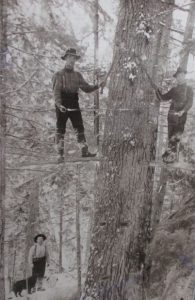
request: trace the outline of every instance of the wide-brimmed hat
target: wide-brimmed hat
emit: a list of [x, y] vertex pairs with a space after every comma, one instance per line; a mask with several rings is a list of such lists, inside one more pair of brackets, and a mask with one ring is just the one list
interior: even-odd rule
[[182, 68], [183, 67], [178, 67], [176, 71], [173, 75], [173, 77], [175, 77], [179, 74], [182, 73], [186, 74], [187, 73], [186, 69]]
[[81, 56], [77, 54], [77, 53], [76, 49], [72, 48], [70, 48], [66, 50], [65, 55], [60, 58], [63, 60], [65, 60], [68, 55], [74, 56], [76, 59], [80, 59]]
[[45, 240], [47, 239], [45, 235], [43, 234], [38, 234], [34, 237], [34, 241], [36, 244], [38, 237], [42, 237], [44, 241]]

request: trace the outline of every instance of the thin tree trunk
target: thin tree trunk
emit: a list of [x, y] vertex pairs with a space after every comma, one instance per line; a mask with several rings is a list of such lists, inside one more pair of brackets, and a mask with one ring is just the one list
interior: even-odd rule
[[13, 261], [12, 276], [12, 280], [11, 285], [12, 287], [14, 280], [15, 282], [15, 272], [16, 262], [17, 248], [17, 240], [14, 240], [14, 246]]
[[[158, 168], [158, 164], [161, 159], [162, 155], [165, 150], [164, 141], [165, 141], [164, 124], [164, 118], [162, 115], [162, 107], [160, 107], [160, 111], [158, 118], [158, 130], [157, 143], [156, 160], [157, 166], [155, 174], [154, 180], [156, 184], [154, 186], [153, 205], [152, 222], [151, 220], [152, 226], [152, 230], [153, 234], [160, 220], [160, 219], [164, 197], [166, 190], [167, 172], [167, 168]], [[159, 34], [158, 50], [156, 52], [155, 67], [156, 65], [155, 71], [153, 74], [153, 78], [157, 78], [159, 83], [161, 77], [165, 70], [164, 69], [167, 65], [167, 57], [169, 52], [170, 30], [172, 22], [172, 11], [166, 15], [163, 24], [164, 26], [160, 25]]]
[[30, 270], [29, 271], [28, 260], [29, 250], [33, 243], [33, 239], [35, 235], [37, 232], [39, 225], [38, 227], [37, 221], [39, 217], [39, 198], [38, 200], [39, 194], [39, 183], [35, 178], [30, 184], [32, 185], [29, 187], [30, 193], [28, 198], [29, 206], [29, 215], [28, 222], [26, 228], [26, 240], [25, 259], [25, 268], [24, 272], [26, 276]]
[[80, 296], [81, 294], [81, 257], [81, 247], [80, 230], [80, 167], [81, 166], [77, 165], [77, 175], [76, 192], [76, 233], [77, 251], [77, 274], [78, 288], [78, 292]]
[[63, 208], [63, 198], [61, 193], [61, 197], [60, 201], [61, 199], [60, 215], [59, 237], [59, 271], [61, 274], [63, 269], [62, 262], [62, 258], [63, 242], [63, 211], [64, 213]]
[[[156, 194], [154, 198], [155, 203], [154, 204], [152, 223], [153, 232], [154, 234], [154, 230], [157, 226], [160, 220], [161, 213], [165, 195], [169, 171], [165, 168], [163, 168], [162, 167]], [[192, 38], [195, 19], [195, 0], [194, 3], [192, 3], [190, 9], [187, 20], [184, 35], [183, 43], [185, 50], [181, 52], [180, 61], [180, 65], [185, 68], [187, 68], [188, 61], [190, 52], [188, 47], [186, 45], [187, 42]], [[165, 27], [166, 29], [165, 33], [167, 41], [168, 42], [170, 32], [171, 31], [167, 29], [171, 27], [170, 20], [171, 22], [170, 17], [172, 19], [171, 13], [169, 18], [169, 16], [167, 16], [167, 23]], [[165, 60], [168, 53], [168, 49], [164, 53], [164, 58], [162, 57], [159, 65], [163, 65], [165, 64]], [[164, 130], [160, 129], [160, 134], [159, 132], [158, 140], [160, 141], [164, 140], [164, 136], [161, 132]], [[159, 156], [162, 155], [163, 148], [161, 144], [159, 148], [160, 149]], [[161, 126], [161, 124], [159, 124], [159, 129]], [[158, 161], [158, 156], [157, 159]]]
[[[5, 300], [5, 290], [4, 267], [4, 248], [5, 226], [5, 187], [6, 181], [5, 176], [5, 139], [6, 129], [5, 106], [5, 99], [4, 95], [0, 95], [0, 300]], [[1, 0], [0, 3], [0, 87], [1, 93], [5, 91], [4, 82], [5, 80], [4, 73], [6, 65], [6, 53], [7, 49], [6, 30], [6, 5], [7, 5], [6, 1]]]
[[[99, 80], [98, 75], [98, 56], [99, 38], [99, 0], [94, 0], [95, 11], [94, 26], [94, 84], [98, 84]], [[99, 90], [96, 90], [94, 94], [94, 106], [96, 110], [95, 109], [94, 116], [94, 133], [96, 138], [97, 144], [98, 147], [99, 145], [99, 103]]]
[[[130, 1], [120, 0], [119, 19], [116, 31], [114, 56], [115, 60], [111, 75], [107, 114], [103, 144], [103, 156], [98, 173], [94, 223], [88, 270], [82, 299], [89, 299], [108, 300], [113, 299], [117, 300], [122, 299], [140, 300], [145, 298], [145, 292], [143, 286], [146, 248], [150, 238], [150, 224], [152, 200], [153, 178], [154, 170], [150, 166], [150, 160], [154, 158], [155, 152], [155, 140], [157, 129], [157, 120], [158, 105], [154, 110], [155, 97], [146, 73], [137, 58], [141, 58], [149, 74], [153, 73], [154, 55], [156, 48], [157, 20], [154, 16], [162, 11], [166, 5], [156, 1]], [[149, 38], [152, 31], [153, 38]], [[122, 112], [121, 108], [126, 110]]]
[[181, 53], [180, 64], [183, 68], [187, 69], [187, 66], [190, 52], [190, 48], [187, 44], [192, 38], [194, 29], [195, 17], [195, 0], [192, 0], [193, 3], [191, 5], [187, 20], [185, 30], [183, 42], [184, 49]]

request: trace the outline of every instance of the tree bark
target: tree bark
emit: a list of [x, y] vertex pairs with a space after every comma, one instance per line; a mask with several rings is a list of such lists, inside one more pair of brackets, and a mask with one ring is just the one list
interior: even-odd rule
[[195, 17], [195, 2], [194, 0], [191, 2], [193, 2], [190, 7], [190, 9], [187, 20], [185, 30], [183, 42], [183, 46], [184, 48], [182, 52], [181, 51], [180, 65], [185, 69], [187, 69], [187, 66], [190, 52], [190, 48], [188, 44], [189, 42], [192, 38], [194, 29]]
[[61, 192], [61, 197], [60, 201], [61, 199], [60, 212], [60, 218], [59, 239], [59, 271], [61, 274], [63, 270], [62, 259], [63, 243], [63, 212], [64, 214], [63, 199], [62, 194]]
[[102, 150], [103, 156], [98, 173], [94, 222], [88, 270], [82, 299], [96, 299], [100, 300], [119, 299], [145, 299], [145, 291], [143, 287], [146, 249], [150, 238], [150, 225], [153, 183], [152, 179], [154, 171], [150, 166], [150, 160], [154, 159], [156, 138], [158, 105], [155, 106], [155, 97], [146, 73], [140, 63], [140, 58], [151, 75], [154, 63], [154, 55], [156, 48], [156, 39], [158, 26], [156, 16], [167, 5], [154, 1], [130, 1], [120, 0], [119, 19], [116, 31], [114, 55], [115, 60], [111, 74], [110, 87], [104, 137]]
[[[170, 36], [170, 29], [172, 24], [173, 14], [172, 10], [170, 13], [166, 14], [164, 21], [164, 27], [160, 23], [159, 36], [158, 49], [156, 52], [155, 67], [153, 74], [153, 78], [155, 78], [160, 82], [162, 81], [167, 63], [168, 59], [167, 58], [170, 50], [169, 46]], [[167, 168], [158, 168], [157, 166], [154, 180], [155, 183], [154, 188], [153, 203], [152, 222], [152, 229], [153, 235], [155, 230], [160, 220], [161, 212], [165, 194], [166, 190], [167, 174]], [[163, 114], [163, 108], [161, 105], [158, 118], [158, 132], [157, 141], [156, 162], [158, 166], [158, 161], [161, 161], [163, 152], [165, 151], [165, 147], [164, 143], [166, 140], [166, 133], [164, 133], [164, 128], [165, 122]], [[167, 5], [170, 5], [170, 1], [168, 1]]]
[[[160, 220], [161, 213], [165, 195], [169, 172], [166, 168], [163, 168], [162, 167], [156, 194], [154, 198], [155, 203], [154, 204], [152, 223], [154, 225], [152, 226], [153, 230], [156, 228]], [[193, 33], [194, 24], [195, 20], [195, 1], [193, 1], [194, 3], [192, 3], [189, 12], [187, 20], [184, 34], [183, 45], [185, 50], [181, 52], [180, 61], [180, 65], [186, 69], [187, 69], [187, 67], [190, 51], [186, 44], [192, 37]], [[165, 65], [166, 55], [167, 57], [168, 51], [168, 47], [166, 50], [166, 47], [163, 56], [161, 57], [159, 65]], [[171, 12], [170, 16], [167, 16], [167, 20], [165, 28], [170, 28], [171, 26], [172, 13]], [[159, 153], [157, 159], [158, 160], [164, 150], [163, 144], [159, 143]], [[165, 30], [167, 31], [164, 31], [166, 43], [170, 40], [169, 39], [170, 30]], [[159, 142], [164, 140], [164, 136], [161, 132], [164, 130], [160, 129], [160, 134], [159, 132], [158, 140]], [[161, 126], [161, 124], [159, 124], [159, 129]]]
[[[98, 84], [99, 80], [98, 75], [98, 56], [99, 38], [99, 0], [94, 0], [95, 11], [94, 26], [94, 84]], [[96, 138], [97, 146], [99, 146], [99, 90], [96, 90], [94, 94], [94, 106], [96, 110], [94, 112], [94, 133]]]
[[81, 166], [77, 165], [77, 175], [76, 192], [76, 231], [77, 253], [77, 274], [78, 288], [78, 292], [80, 296], [81, 294], [81, 257], [81, 251], [80, 226], [80, 167]]
[[[0, 97], [0, 292], [0, 300], [5, 300], [5, 290], [4, 267], [4, 248], [5, 226], [5, 187], [6, 181], [5, 176], [5, 143], [6, 129], [5, 106], [5, 96], [2, 94]], [[4, 74], [5, 76], [6, 60], [7, 43], [6, 34], [6, 6], [7, 4], [5, 0], [1, 0], [0, 3], [0, 86], [1, 94], [5, 91], [4, 83], [5, 79]]]
[[26, 242], [25, 261], [25, 271], [24, 269], [25, 276], [27, 276], [30, 270], [29, 269], [28, 258], [30, 247], [31, 247], [33, 243], [33, 239], [38, 230], [39, 226], [38, 227], [39, 211], [39, 184], [37, 180], [35, 178], [30, 184], [29, 191], [30, 189], [30, 193], [27, 200], [28, 200], [29, 206], [29, 215], [28, 222], [26, 228]]

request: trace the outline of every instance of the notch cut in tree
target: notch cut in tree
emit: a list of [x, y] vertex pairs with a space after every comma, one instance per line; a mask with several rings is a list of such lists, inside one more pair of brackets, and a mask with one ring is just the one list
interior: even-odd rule
[[[95, 198], [95, 211], [88, 270], [82, 299], [109, 300], [113, 299], [117, 300], [122, 299], [141, 300], [146, 299], [145, 280], [147, 271], [145, 267], [146, 251], [150, 238], [150, 225], [152, 202], [153, 181], [154, 169], [150, 167], [150, 161], [154, 160], [157, 128], [157, 120], [159, 105], [156, 101], [155, 94], [146, 74], [136, 62], [136, 56], [142, 57], [149, 74], [152, 73], [157, 42], [156, 38], [159, 24], [159, 18], [154, 18], [160, 13], [163, 20], [162, 11], [167, 9], [167, 5], [158, 1], [129, 1], [121, 0], [120, 3], [118, 24], [116, 30], [114, 56], [114, 60], [109, 89], [108, 110], [106, 116], [105, 128], [102, 151], [103, 155], [98, 172], [97, 188]], [[129, 109], [121, 112], [121, 108]], [[126, 226], [120, 226], [127, 221]], [[105, 226], [99, 226], [104, 222]]]

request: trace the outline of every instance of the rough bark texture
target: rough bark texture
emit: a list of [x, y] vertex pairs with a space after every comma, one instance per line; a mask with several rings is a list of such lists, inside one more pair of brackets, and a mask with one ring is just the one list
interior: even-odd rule
[[[5, 208], [4, 210], [5, 204], [5, 138], [6, 130], [5, 107], [5, 96], [0, 94], [0, 300], [5, 300], [5, 290], [4, 267], [4, 246], [5, 224]], [[7, 50], [6, 35], [6, 1], [1, 0], [0, 3], [0, 87], [1, 93], [5, 92], [4, 83], [5, 79], [4, 77], [6, 65], [6, 54], [5, 56]]]
[[[147, 76], [142, 67], [143, 63], [151, 75], [153, 69], [154, 61], [154, 55], [157, 45], [156, 37], [158, 28], [156, 15], [163, 10], [162, 4], [156, 1], [124, 1], [120, 3], [119, 19], [116, 32], [114, 56], [115, 60], [111, 76], [111, 80], [107, 114], [102, 152], [104, 157], [99, 166], [93, 232], [88, 271], [82, 299], [145, 299], [144, 283], [147, 270], [145, 270], [145, 251], [150, 238], [150, 225], [153, 183], [152, 179], [154, 171], [150, 166], [150, 160], [154, 158], [155, 152], [155, 139], [157, 128], [157, 116], [155, 112], [154, 94]], [[128, 109], [123, 111], [119, 109]]]
[[[154, 188], [153, 206], [152, 221], [152, 225], [153, 233], [159, 222], [166, 188], [167, 176], [167, 169], [165, 168], [158, 167], [158, 163], [162, 160], [162, 155], [165, 150], [165, 142], [167, 139], [167, 135], [165, 125], [164, 109], [162, 104], [159, 111], [158, 122], [158, 129], [156, 157], [156, 162], [157, 166], [155, 170], [155, 175], [154, 179], [155, 183]], [[165, 19], [163, 23], [161, 23], [160, 28], [158, 34], [159, 37], [157, 45], [159, 46], [156, 52], [154, 68], [153, 75], [154, 80], [158, 80], [158, 83], [160, 83], [166, 74], [166, 68], [168, 64], [168, 55], [170, 50], [169, 46], [170, 36], [170, 30], [172, 23], [172, 15], [173, 13], [171, 9], [170, 12], [166, 14]]]
[[[167, 169], [166, 168], [162, 168], [160, 172], [159, 181], [155, 197], [153, 221], [152, 220], [153, 226], [151, 227], [156, 228], [160, 220], [161, 212], [166, 191], [166, 189], [167, 181], [169, 177], [169, 173]], [[188, 61], [190, 52], [188, 47], [187, 44], [192, 37], [195, 19], [195, 2], [191, 4], [190, 9], [187, 20], [185, 29], [183, 42], [184, 48], [185, 50], [181, 52], [180, 63], [182, 67], [187, 68]], [[160, 158], [164, 150], [165, 150], [163, 146], [163, 145], [159, 143], [164, 140], [164, 134], [161, 132], [164, 132], [163, 127], [162, 129], [163, 123], [163, 116], [161, 121], [161, 115], [159, 118], [160, 121], [159, 126], [160, 132], [158, 136], [159, 145], [158, 149], [159, 149], [157, 157], [158, 162]], [[165, 38], [163, 43], [161, 44], [165, 44], [168, 43], [169, 39], [170, 31], [171, 30], [167, 29], [171, 27], [172, 12], [167, 16], [166, 25], [164, 29], [164, 36]], [[161, 54], [159, 63], [159, 67], [161, 65], [165, 65], [166, 55], [167, 57], [168, 52], [168, 48], [164, 47], [164, 51], [162, 47]], [[159, 110], [162, 114], [163, 109]]]
[[80, 228], [80, 167], [81, 166], [77, 165], [77, 177], [76, 194], [76, 231], [77, 249], [77, 272], [78, 288], [78, 292], [80, 296], [81, 294], [81, 257], [81, 245]]
[[[99, 38], [99, 0], [95, 0], [94, 4], [95, 8], [94, 28], [94, 84], [98, 84], [99, 80], [98, 79], [97, 68], [98, 70], [98, 56]], [[95, 111], [94, 114], [94, 133], [96, 138], [97, 144], [98, 147], [99, 145], [99, 111]], [[99, 109], [99, 90], [96, 90], [94, 94], [94, 107], [97, 109]]]
[[184, 48], [181, 54], [180, 65], [184, 68], [186, 69], [187, 67], [190, 51], [190, 45], [188, 44], [192, 38], [194, 29], [195, 15], [195, 1], [193, 0], [190, 9], [188, 16], [186, 25], [185, 30], [183, 44], [184, 44], [183, 46]]
[[63, 261], [62, 256], [63, 258], [62, 254], [63, 250], [63, 219], [64, 209], [64, 205], [62, 193], [61, 192], [61, 197], [60, 202], [61, 200], [60, 211], [60, 216], [59, 233], [59, 272], [62, 273], [63, 269]]

